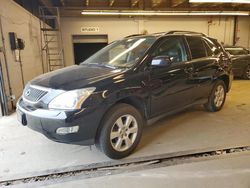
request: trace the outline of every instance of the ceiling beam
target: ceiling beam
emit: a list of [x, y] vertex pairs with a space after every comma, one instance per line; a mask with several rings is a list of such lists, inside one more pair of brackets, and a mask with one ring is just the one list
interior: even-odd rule
[[[235, 11], [235, 9], [231, 7], [223, 7], [225, 8], [217, 7], [170, 7], [164, 8], [160, 7], [156, 10], [163, 11]], [[139, 9], [136, 7], [131, 8], [117, 7], [111, 7], [107, 6], [105, 7], [85, 7], [84, 10], [128, 10], [135, 11]], [[83, 10], [83, 8], [79, 7], [64, 7], [60, 8], [60, 11], [67, 12], [78, 12]], [[248, 7], [243, 7], [241, 8], [240, 8], [236, 11], [249, 11], [250, 8]], [[149, 10], [148, 8], [147, 10]]]
[[[183, 11], [188, 10], [193, 11], [191, 10], [214, 11], [212, 10], [216, 11], [220, 10], [221, 11], [233, 11], [235, 10], [234, 7], [228, 7], [216, 6], [213, 6], [215, 5], [207, 7], [203, 6], [197, 7], [199, 6], [179, 7], [158, 7], [157, 9], [153, 9], [156, 10], [168, 11], [169, 10], [174, 11], [174, 10], [178, 11], [185, 10]], [[84, 7], [85, 10], [138, 10], [138, 7], [129, 7], [115, 6], [109, 7], [111, 6], [100, 6], [98, 7]], [[68, 10], [82, 10], [83, 8], [83, 7], [75, 7], [65, 6], [66, 7], [61, 7], [61, 9]], [[239, 6], [237, 10], [240, 11], [250, 11], [250, 6]], [[147, 10], [150, 10], [148, 7]]]
[[145, 0], [139, 0], [138, 5], [139, 9], [144, 10], [145, 8]]
[[60, 0], [60, 1], [63, 7], [64, 5], [65, 7], [65, 1], [64, 0]]
[[53, 15], [57, 14], [56, 13], [54, 9], [51, 7], [54, 7], [50, 0], [39, 0], [42, 5], [47, 8], [48, 11]]
[[160, 6], [162, 4], [162, 0], [151, 0], [151, 7], [154, 8]]
[[166, 7], [169, 8], [170, 8], [172, 4], [172, 0], [166, 0]]
[[112, 6], [114, 5], [115, 1], [116, 0], [109, 0], [109, 6], [113, 7]]
[[178, 7], [182, 5], [188, 5], [189, 3], [189, 1], [187, 0], [172, 0], [172, 7]]
[[131, 7], [138, 7], [139, 1], [141, 0], [130, 0], [130, 3]]
[[46, 7], [53, 7], [53, 5], [50, 0], [38, 0]]
[[89, 1], [91, 0], [86, 0], [85, 2], [85, 6], [88, 7], [89, 5]]

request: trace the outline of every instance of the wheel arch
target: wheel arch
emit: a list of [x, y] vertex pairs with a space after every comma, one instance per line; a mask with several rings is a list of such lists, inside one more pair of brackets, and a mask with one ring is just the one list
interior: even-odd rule
[[117, 101], [114, 105], [119, 103], [123, 103], [128, 104], [132, 106], [138, 110], [141, 114], [144, 117], [142, 118], [146, 118], [148, 117], [147, 108], [145, 102], [140, 97], [134, 96], [128, 96], [130, 97], [126, 97]]
[[230, 83], [229, 76], [227, 75], [222, 75], [218, 77], [218, 79], [223, 81], [225, 84], [227, 92], [229, 92], [230, 88]]
[[144, 120], [148, 118], [148, 115], [147, 108], [146, 104], [143, 99], [137, 96], [129, 96], [119, 99], [107, 108], [106, 109], [105, 113], [103, 115], [99, 124], [96, 132], [95, 139], [95, 141], [98, 137], [102, 128], [102, 125], [105, 117], [109, 110], [116, 105], [122, 103], [130, 105], [137, 109], [141, 114]]

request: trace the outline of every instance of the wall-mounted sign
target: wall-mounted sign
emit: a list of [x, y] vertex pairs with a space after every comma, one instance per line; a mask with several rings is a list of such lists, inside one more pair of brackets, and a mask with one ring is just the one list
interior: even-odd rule
[[100, 31], [99, 27], [81, 27], [81, 32], [99, 32]]

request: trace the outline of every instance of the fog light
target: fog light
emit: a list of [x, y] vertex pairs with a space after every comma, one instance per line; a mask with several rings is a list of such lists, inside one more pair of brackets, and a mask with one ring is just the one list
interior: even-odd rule
[[74, 133], [78, 132], [79, 128], [79, 126], [73, 126], [71, 127], [61, 127], [56, 130], [56, 133], [62, 135], [71, 134], [69, 133]]

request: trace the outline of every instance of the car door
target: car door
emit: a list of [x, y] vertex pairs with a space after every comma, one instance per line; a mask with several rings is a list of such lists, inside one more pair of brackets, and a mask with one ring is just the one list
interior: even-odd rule
[[249, 53], [246, 49], [242, 48], [235, 48], [235, 52], [237, 52], [237, 55], [234, 55], [232, 58], [233, 67], [233, 71], [236, 77], [237, 76], [241, 76], [243, 75], [246, 68], [249, 65], [250, 61], [250, 55], [247, 53]]
[[[220, 58], [216, 55], [213, 52], [208, 45], [207, 41], [201, 37], [199, 36], [186, 36], [186, 38], [190, 51], [192, 59], [191, 62], [193, 64], [194, 70], [193, 75], [191, 81], [195, 86], [192, 92], [193, 100], [194, 103], [200, 100], [207, 98], [211, 89], [212, 76], [214, 75], [217, 70], [216, 62], [220, 62]], [[216, 49], [215, 45], [213, 49]]]
[[191, 101], [191, 96], [193, 84], [189, 82], [193, 68], [192, 64], [189, 63], [189, 57], [187, 51], [185, 40], [182, 36], [170, 36], [165, 38], [164, 38], [157, 48], [154, 51], [151, 55], [151, 59], [161, 56], [167, 56], [172, 60], [170, 66], [164, 67], [151, 68], [150, 75], [150, 80], [151, 102], [151, 115], [154, 116], [164, 113], [169, 112], [188, 105]]

